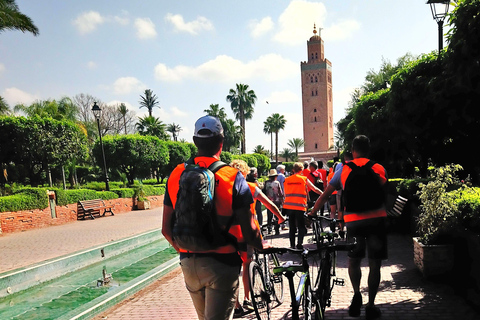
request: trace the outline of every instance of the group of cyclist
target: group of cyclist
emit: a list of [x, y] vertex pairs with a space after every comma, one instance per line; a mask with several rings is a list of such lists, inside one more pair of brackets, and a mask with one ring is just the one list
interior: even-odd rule
[[[249, 259], [248, 246], [239, 249], [239, 245], [246, 244], [261, 251], [272, 246], [262, 239], [259, 225], [255, 217], [255, 199], [261, 201], [278, 219], [279, 224], [284, 220], [279, 209], [272, 200], [265, 196], [258, 186], [245, 180], [246, 168], [240, 173], [242, 163], [231, 163], [236, 168], [228, 167], [220, 168], [215, 174], [215, 194], [214, 201], [219, 224], [223, 226], [230, 225], [229, 233], [237, 239], [237, 244], [229, 243], [217, 248], [203, 252], [193, 252], [180, 248], [175, 241], [172, 231], [172, 221], [175, 215], [176, 195], [178, 191], [178, 181], [185, 167], [182, 163], [174, 169], [168, 180], [165, 194], [162, 232], [165, 237], [180, 254], [180, 260], [187, 290], [189, 291], [199, 319], [231, 319], [238, 304], [239, 272], [243, 261], [244, 275]], [[344, 205], [336, 201], [339, 214], [345, 209], [343, 217], [348, 231], [347, 238], [355, 237], [357, 244], [354, 250], [349, 253], [349, 273], [354, 291], [354, 295], [349, 311], [349, 316], [360, 316], [362, 301], [360, 290], [361, 269], [360, 264], [367, 248], [370, 268], [369, 279], [369, 301], [365, 308], [367, 320], [380, 317], [380, 310], [374, 306], [374, 300], [379, 286], [381, 261], [387, 257], [387, 247], [385, 230], [383, 226], [386, 213], [383, 203], [378, 207], [372, 207], [381, 202], [375, 200], [373, 204], [359, 205], [358, 202], [373, 202], [361, 192], [356, 197], [347, 186], [351, 185], [356, 187], [355, 181], [360, 179], [349, 179], [349, 175], [358, 176], [358, 167], [369, 166], [378, 177], [379, 184], [385, 184], [387, 180], [385, 169], [380, 165], [371, 163], [367, 158], [369, 148], [369, 139], [364, 136], [357, 136], [352, 143], [353, 164], [337, 165], [324, 192], [315, 183], [316, 177], [324, 175], [312, 165], [308, 173], [301, 163], [294, 163], [293, 174], [285, 178], [283, 185], [284, 198], [282, 211], [289, 219], [289, 231], [290, 247], [302, 249], [304, 236], [306, 232], [304, 218], [310, 191], [319, 195], [315, 202], [310, 214], [315, 215], [320, 212], [335, 191], [343, 189], [346, 196]], [[194, 160], [195, 164], [206, 168], [212, 163], [219, 160], [223, 142], [223, 129], [219, 120], [210, 116], [204, 116], [196, 121], [193, 141], [199, 150]], [[243, 260], [239, 258], [238, 251], [243, 252]], [[298, 230], [298, 240], [295, 246], [295, 239]], [[248, 298], [248, 290], [244, 296]]]

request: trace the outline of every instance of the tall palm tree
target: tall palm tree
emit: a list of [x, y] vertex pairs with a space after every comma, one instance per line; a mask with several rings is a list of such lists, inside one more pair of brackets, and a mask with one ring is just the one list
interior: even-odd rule
[[126, 115], [128, 112], [128, 110], [125, 104], [123, 103], [120, 104], [117, 109], [123, 120], [124, 131], [126, 135], [127, 133]]
[[224, 119], [226, 120], [222, 121], [222, 125], [224, 130], [224, 137], [223, 150], [225, 151], [232, 152], [232, 149], [238, 149], [238, 147], [241, 141], [242, 137], [242, 131], [241, 127], [236, 124], [235, 120], [231, 119]]
[[3, 97], [0, 96], [0, 115], [9, 115], [10, 113], [10, 108], [8, 104]]
[[275, 157], [277, 164], [278, 162], [278, 135], [279, 131], [284, 129], [286, 124], [286, 120], [283, 115], [281, 115], [277, 113], [271, 115], [271, 120], [272, 130], [275, 134], [275, 153], [276, 157]]
[[78, 108], [69, 97], [64, 97], [58, 101], [54, 100], [38, 100], [34, 101], [31, 105], [18, 104], [14, 107], [14, 111], [17, 112], [19, 111], [24, 113], [29, 117], [37, 115], [41, 117], [50, 117], [56, 120], [66, 120], [75, 121], [79, 112]]
[[269, 151], [264, 148], [265, 147], [261, 145], [257, 145], [253, 150], [253, 154], [254, 153], [260, 154], [268, 156], [269, 152]]
[[19, 30], [23, 32], [31, 32], [35, 36], [39, 35], [39, 31], [37, 27], [33, 24], [33, 21], [29, 17], [25, 15], [20, 12], [18, 6], [15, 2], [15, 0], [0, 0], [0, 32], [7, 30]]
[[288, 146], [294, 150], [295, 150], [295, 154], [298, 158], [298, 149], [304, 146], [304, 140], [300, 138], [293, 138], [288, 141]]
[[225, 121], [227, 117], [226, 112], [225, 114], [225, 109], [217, 104], [211, 104], [209, 107], [209, 109], [205, 109], [204, 112], [208, 114], [206, 115], [212, 116], [217, 118], [221, 121]]
[[157, 118], [148, 116], [142, 117], [144, 118], [139, 117], [139, 122], [136, 123], [136, 128], [140, 135], [147, 135], [156, 136], [162, 140], [167, 140], [168, 136], [166, 133], [166, 125], [161, 121]]
[[270, 134], [271, 141], [270, 158], [271, 159], [273, 160], [273, 134], [271, 122], [273, 118], [269, 117], [264, 121], [264, 125], [263, 132], [267, 134]]
[[179, 124], [171, 123], [173, 124], [168, 124], [166, 130], [167, 131], [171, 133], [174, 141], [177, 141], [177, 135], [182, 129]]
[[154, 107], [156, 107], [161, 108], [158, 106], [159, 102], [157, 97], [155, 94], [154, 95], [152, 90], [148, 89], [146, 89], [144, 93], [144, 96], [140, 95], [141, 99], [139, 102], [140, 106], [140, 108], [145, 107], [147, 108], [149, 113], [149, 117], [152, 117], [152, 112]]
[[254, 109], [253, 107], [257, 98], [254, 91], [249, 89], [249, 85], [240, 84], [236, 84], [236, 89], [230, 89], [229, 94], [226, 98], [227, 102], [230, 102], [232, 111], [234, 112], [236, 119], [240, 121], [240, 126], [242, 129], [241, 151], [242, 155], [246, 153], [245, 132], [245, 120], [249, 120], [253, 117]]

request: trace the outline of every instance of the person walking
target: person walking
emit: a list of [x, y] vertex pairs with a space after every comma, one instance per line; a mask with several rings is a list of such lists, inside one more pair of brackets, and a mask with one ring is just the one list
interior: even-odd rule
[[[223, 166], [215, 172], [214, 216], [221, 231], [220, 233], [225, 236], [225, 242], [221, 244], [212, 243], [212, 249], [203, 251], [188, 250], [182, 247], [175, 236], [175, 222], [179, 220], [177, 209], [181, 210], [184, 203], [177, 202], [181, 182], [182, 173], [187, 170], [187, 163], [180, 163], [171, 173], [168, 179], [164, 199], [164, 205], [162, 227], [162, 233], [167, 240], [180, 254], [180, 263], [184, 277], [185, 285], [190, 294], [199, 319], [219, 320], [232, 319], [239, 286], [239, 270], [242, 262], [237, 249], [237, 241], [241, 235], [246, 242], [256, 248], [262, 249], [270, 246], [262, 241], [261, 233], [250, 210], [250, 206], [253, 202], [252, 194], [244, 177], [237, 169], [227, 166]], [[195, 124], [193, 140], [198, 150], [197, 154], [193, 159], [194, 164], [206, 168], [219, 160], [224, 140], [223, 129], [219, 119], [211, 116], [205, 116], [198, 119]]]
[[[281, 210], [284, 199], [284, 194], [280, 184], [276, 179], [277, 179], [278, 174], [275, 169], [271, 169], [268, 176], [269, 180], [265, 182], [265, 193], [268, 198], [276, 205]], [[274, 225], [275, 233], [277, 236], [279, 233], [280, 224], [284, 221], [281, 222], [275, 219], [277, 221], [273, 221], [273, 212], [267, 209], [267, 216], [268, 232], [271, 233], [272, 229], [272, 225]]]
[[285, 190], [284, 187], [284, 182], [286, 178], [285, 173], [285, 166], [283, 165], [278, 165], [276, 168], [277, 174], [278, 172], [277, 180], [280, 184], [283, 192], [283, 194]]
[[357, 242], [356, 247], [348, 253], [349, 258], [348, 271], [353, 288], [354, 294], [349, 310], [349, 315], [353, 317], [360, 317], [363, 301], [360, 290], [361, 270], [361, 262], [367, 251], [369, 264], [368, 287], [368, 302], [365, 307], [365, 315], [367, 320], [375, 319], [381, 316], [381, 310], [374, 304], [380, 281], [382, 260], [388, 259], [386, 227], [385, 188], [388, 181], [387, 173], [383, 166], [372, 161], [367, 158], [370, 147], [370, 140], [365, 135], [359, 135], [352, 141], [352, 150], [353, 160], [344, 165], [342, 171], [337, 171], [323, 194], [316, 202], [311, 214], [315, 215], [335, 189], [343, 189], [344, 202], [344, 219], [347, 229], [347, 239], [355, 238]]
[[[248, 273], [249, 267], [254, 251], [253, 247], [244, 243], [242, 243], [240, 239], [239, 247], [240, 255], [242, 259], [242, 280], [244, 288], [244, 301], [242, 306], [237, 295], [237, 300], [235, 305], [234, 318], [242, 317], [247, 311], [253, 311], [253, 306], [249, 298], [250, 292], [249, 274]], [[250, 182], [247, 180], [250, 190], [255, 201], [255, 204], [251, 204], [251, 211], [254, 216], [255, 214], [255, 207], [257, 203], [263, 203], [272, 214], [275, 215], [276, 219], [281, 223], [285, 220], [282, 216], [279, 209], [260, 189], [255, 182]], [[247, 173], [252, 171], [244, 160], [236, 159], [230, 163], [230, 166], [237, 169], [243, 176], [247, 177]]]
[[[321, 195], [322, 191], [313, 185], [307, 178], [308, 177], [302, 175], [303, 165], [299, 161], [293, 164], [293, 174], [285, 179], [284, 188], [285, 186], [285, 200], [283, 206], [283, 214], [289, 217], [289, 239], [291, 248], [303, 249], [303, 239], [306, 233], [306, 228], [304, 218], [304, 214], [307, 209], [307, 198], [308, 190], [310, 189]], [[297, 245], [295, 245], [295, 239], [298, 228], [298, 238]]]
[[[258, 172], [257, 168], [253, 167], [251, 168], [250, 169], [250, 173], [247, 174], [246, 178], [247, 182], [252, 182], [256, 184], [261, 191], [264, 187], [263, 183], [259, 182], [258, 179]], [[263, 222], [262, 203], [259, 201], [255, 201], [255, 206], [256, 218], [260, 226], [264, 223]]]
[[[323, 179], [321, 172], [317, 169], [318, 167], [317, 162], [313, 160], [309, 164], [309, 173], [307, 177], [316, 187], [323, 191], [324, 190]], [[312, 207], [319, 196], [318, 194], [311, 190], [310, 189], [309, 194], [308, 208]]]

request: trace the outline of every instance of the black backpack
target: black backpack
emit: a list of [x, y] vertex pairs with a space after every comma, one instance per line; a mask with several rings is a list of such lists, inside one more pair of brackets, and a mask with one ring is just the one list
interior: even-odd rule
[[314, 179], [314, 185], [318, 188], [323, 191], [324, 190], [324, 186], [322, 178], [320, 173], [318, 172], [317, 171], [318, 176], [315, 176], [311, 171], [310, 174]]
[[181, 249], [196, 252], [209, 251], [233, 242], [236, 238], [228, 232], [233, 220], [233, 214], [232, 216], [224, 229], [219, 225], [216, 213], [214, 200], [215, 194], [215, 173], [221, 168], [228, 165], [220, 161], [217, 161], [211, 164], [208, 168], [204, 168], [194, 163], [192, 158], [185, 163], [185, 168], [180, 177], [177, 199], [173, 215], [173, 226], [172, 231], [174, 240]]
[[363, 166], [359, 167], [353, 161], [346, 164], [352, 170], [349, 174], [345, 183], [343, 194], [344, 198], [345, 210], [349, 212], [359, 212], [357, 213], [380, 209], [385, 203], [385, 190], [381, 184], [379, 177], [372, 168], [375, 163], [373, 161], [369, 161]]

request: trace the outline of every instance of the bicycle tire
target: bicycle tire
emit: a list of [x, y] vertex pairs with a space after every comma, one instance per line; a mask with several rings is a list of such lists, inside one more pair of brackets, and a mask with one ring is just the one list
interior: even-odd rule
[[312, 316], [312, 312], [313, 308], [312, 309], [313, 303], [313, 296], [310, 283], [308, 279], [305, 285], [303, 296], [303, 303], [301, 304], [303, 308], [303, 319], [306, 320], [313, 320]]
[[279, 261], [277, 256], [276, 253], [271, 253], [269, 254], [268, 255], [268, 265], [269, 269], [268, 271], [270, 274], [270, 281], [272, 282], [272, 286], [274, 293], [275, 300], [277, 301], [278, 305], [282, 304], [284, 300], [284, 290], [283, 275], [281, 274], [274, 274], [273, 271], [274, 268], [279, 265]]
[[257, 263], [252, 261], [249, 267], [249, 273], [250, 291], [252, 304], [254, 308], [255, 313], [258, 320], [270, 320], [271, 301], [270, 294], [267, 290], [265, 286], [264, 278], [261, 267]]
[[329, 303], [332, 287], [332, 283], [331, 270], [332, 264], [331, 257], [330, 253], [326, 253], [326, 257], [322, 259], [320, 268], [320, 281], [317, 290], [317, 296], [320, 302], [322, 315], [324, 313], [326, 308]]

